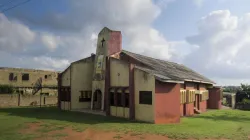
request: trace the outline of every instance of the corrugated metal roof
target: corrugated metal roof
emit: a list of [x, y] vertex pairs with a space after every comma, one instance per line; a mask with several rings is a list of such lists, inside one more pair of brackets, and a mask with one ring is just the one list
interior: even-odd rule
[[165, 80], [187, 81], [194, 81], [203, 83], [207, 83], [216, 84], [213, 81], [192, 70], [181, 64], [176, 63], [162, 60], [149, 57], [123, 50], [121, 53], [123, 53], [135, 59], [148, 66], [148, 68], [144, 67], [137, 66], [138, 68], [150, 73], [154, 74], [156, 77], [157, 78]]

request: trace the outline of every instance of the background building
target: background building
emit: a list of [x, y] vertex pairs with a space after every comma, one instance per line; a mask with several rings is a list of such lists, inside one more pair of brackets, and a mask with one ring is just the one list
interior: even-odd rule
[[24, 94], [38, 94], [37, 87], [39, 86], [43, 87], [43, 93], [48, 94], [57, 94], [57, 84], [58, 72], [54, 71], [37, 70], [33, 69], [12, 68], [7, 68], [1, 67], [0, 70], [0, 85], [8, 85], [12, 86], [17, 90], [15, 91]]

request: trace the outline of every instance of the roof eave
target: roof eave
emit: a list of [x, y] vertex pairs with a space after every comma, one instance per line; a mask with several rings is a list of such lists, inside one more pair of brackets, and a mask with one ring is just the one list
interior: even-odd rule
[[190, 82], [194, 82], [208, 84], [212, 84], [212, 85], [217, 83], [212, 82], [208, 82], [196, 80], [184, 79], [185, 81]]
[[156, 80], [166, 83], [177, 83], [184, 84], [184, 81], [171, 80], [157, 79]]

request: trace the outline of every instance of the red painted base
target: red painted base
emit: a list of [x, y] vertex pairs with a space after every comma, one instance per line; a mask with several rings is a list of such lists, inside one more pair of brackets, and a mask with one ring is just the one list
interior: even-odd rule
[[207, 101], [201, 101], [199, 105], [200, 107], [199, 111], [200, 110], [202, 112], [206, 112], [207, 108]]
[[185, 111], [185, 116], [190, 116], [194, 115], [194, 103], [188, 103], [190, 104], [185, 104], [185, 110], [184, 113]]
[[180, 104], [180, 116], [184, 116], [184, 105], [182, 104]]

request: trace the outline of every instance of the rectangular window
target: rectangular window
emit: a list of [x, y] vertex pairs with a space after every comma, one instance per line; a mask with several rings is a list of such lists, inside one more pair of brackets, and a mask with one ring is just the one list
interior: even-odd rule
[[70, 88], [61, 88], [61, 98], [60, 96], [61, 100], [62, 101], [70, 102], [71, 100]]
[[116, 93], [117, 95], [117, 106], [119, 107], [123, 107], [122, 102], [122, 93]]
[[22, 75], [22, 81], [29, 81], [29, 74], [25, 73], [23, 74]]
[[10, 73], [9, 76], [9, 81], [17, 81], [17, 75], [13, 73]]
[[114, 101], [114, 92], [110, 92], [110, 106], [115, 106]]
[[79, 102], [90, 102], [91, 100], [91, 93], [93, 92], [89, 91], [80, 91], [81, 95], [80, 93], [79, 100]]
[[140, 91], [139, 94], [139, 103], [141, 104], [145, 104], [152, 105], [152, 91]]
[[51, 74], [49, 75], [44, 75], [44, 79], [47, 80], [52, 80], [52, 75]]
[[129, 93], [125, 93], [125, 107], [128, 108], [129, 108]]

